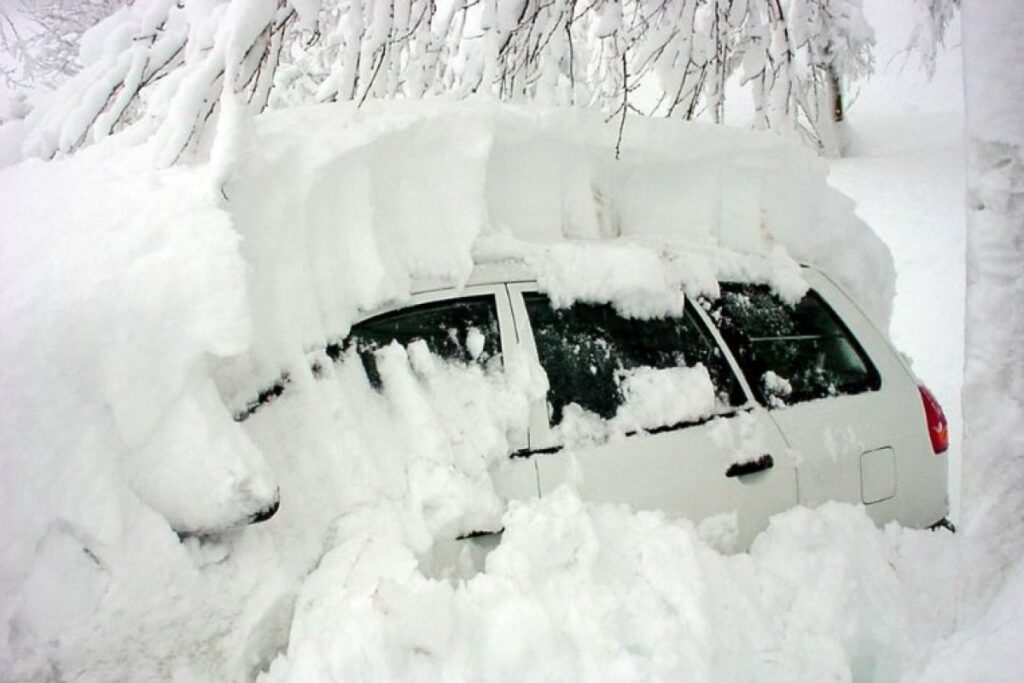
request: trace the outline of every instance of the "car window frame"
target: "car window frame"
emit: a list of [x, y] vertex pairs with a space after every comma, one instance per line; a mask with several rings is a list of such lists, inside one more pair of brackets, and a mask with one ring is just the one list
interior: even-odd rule
[[[496, 306], [502, 369], [506, 374], [510, 372], [510, 365], [518, 362], [516, 351], [518, 344], [508, 291], [504, 283], [492, 283], [457, 287], [441, 287], [417, 292], [408, 297], [374, 309], [358, 316], [352, 323], [353, 327], [363, 322], [392, 313], [398, 313], [417, 306], [491, 296]], [[518, 436], [510, 432], [510, 441], [509, 445], [513, 452], [524, 449], [528, 446], [527, 435]]]
[[[748, 392], [756, 403], [768, 410], [782, 410], [817, 401], [853, 397], [881, 392], [885, 387], [885, 374], [876, 359], [850, 325], [847, 320], [830, 299], [827, 292], [815, 282], [808, 282], [808, 288], [802, 299], [809, 296], [814, 298], [836, 325], [865, 366], [870, 381], [868, 389], [852, 393], [838, 393], [834, 395], [815, 397], [781, 405], [774, 405], [769, 401], [763, 399], [760, 391], [754, 389], [750, 382], [754, 378], [748, 378], [746, 372], [733, 352], [730, 344], [722, 337], [717, 325], [701, 304], [697, 306], [722, 340], [722, 344], [729, 350]], [[730, 280], [722, 280], [719, 285], [754, 286], [765, 286], [765, 283], [759, 283]]]
[[479, 302], [491, 297], [494, 303], [494, 322], [498, 330], [497, 351], [500, 367], [504, 369], [505, 355], [501, 337], [501, 326], [497, 296], [486, 293], [480, 294], [472, 294], [460, 293], [459, 296], [419, 300], [407, 302], [403, 305], [384, 311], [378, 311], [353, 323], [348, 334], [343, 341], [338, 344], [340, 353], [345, 353], [349, 350], [350, 341], [357, 327], [368, 323], [397, 316], [403, 316], [428, 308], [439, 310], [449, 303], [456, 304], [472, 301]]
[[[730, 417], [750, 410], [758, 405], [731, 351], [698, 302], [687, 296], [686, 304], [694, 312], [696, 322], [717, 346], [738, 383], [744, 399], [742, 404], [725, 408], [706, 418], [653, 428], [627, 432], [625, 438], [635, 438], [698, 427], [718, 418]], [[533, 362], [542, 368], [523, 294], [544, 293], [535, 280], [507, 284], [513, 319], [520, 346]], [[557, 437], [555, 428], [550, 424], [547, 407], [547, 393], [531, 402], [529, 437], [529, 447], [513, 455], [528, 457], [533, 454], [556, 452], [565, 447]]]

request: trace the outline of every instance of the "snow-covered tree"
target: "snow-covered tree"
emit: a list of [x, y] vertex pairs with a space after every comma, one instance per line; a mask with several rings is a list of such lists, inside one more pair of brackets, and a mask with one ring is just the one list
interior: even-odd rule
[[1024, 118], [1020, 115], [1024, 102], [1024, 40], [1024, 4], [1016, 0], [966, 0], [962, 10], [966, 106], [968, 191], [966, 342], [964, 397], [964, 515], [971, 562], [966, 577], [970, 596], [988, 598], [1024, 561], [1024, 535], [1020, 534], [1024, 510], [1024, 355], [1021, 342], [1024, 337]]
[[83, 33], [125, 4], [119, 0], [23, 0], [6, 8], [0, 7], [0, 46], [14, 61], [1, 69], [8, 87], [23, 87], [36, 86], [53, 87], [80, 71], [79, 48]]
[[909, 40], [909, 50], [920, 55], [921, 65], [930, 78], [934, 75], [936, 59], [939, 51], [944, 45], [947, 31], [960, 6], [960, 0], [913, 0], [917, 20]]
[[595, 107], [613, 113], [637, 112], [678, 117], [724, 119], [726, 82], [735, 75], [753, 90], [756, 126], [793, 131], [827, 153], [839, 149], [834, 125], [842, 116], [841, 84], [869, 73], [872, 34], [858, 0], [360, 0], [152, 0], [123, 7], [83, 35], [78, 60], [82, 69], [30, 117], [26, 153], [44, 157], [72, 151], [138, 120], [147, 121], [159, 139], [161, 163], [171, 163], [199, 143], [223, 96], [240, 97], [251, 111], [303, 102], [484, 94], [504, 100]]

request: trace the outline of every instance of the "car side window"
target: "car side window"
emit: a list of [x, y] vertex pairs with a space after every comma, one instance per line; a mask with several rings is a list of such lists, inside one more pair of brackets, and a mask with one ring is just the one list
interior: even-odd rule
[[354, 325], [341, 347], [328, 348], [328, 354], [337, 359], [342, 352], [354, 347], [360, 358], [372, 386], [379, 387], [381, 383], [374, 356], [375, 351], [396, 341], [404, 346], [418, 340], [424, 341], [431, 352], [446, 360], [467, 364], [476, 364], [488, 369], [501, 366], [502, 361], [498, 318], [495, 300], [491, 294], [477, 297], [448, 300], [418, 305], [379, 315]]
[[755, 394], [767, 405], [775, 407], [831, 396], [854, 394], [879, 389], [881, 377], [853, 336], [817, 293], [810, 291], [795, 305], [787, 305], [765, 285], [723, 283], [720, 299], [704, 303], [735, 355]]
[[707, 369], [721, 406], [738, 406], [745, 402], [743, 392], [716, 342], [688, 307], [680, 317], [640, 320], [621, 317], [611, 305], [577, 303], [566, 309], [554, 309], [547, 296], [539, 293], [523, 293], [524, 301], [531, 323], [538, 355], [549, 381], [548, 399], [550, 422], [553, 427], [562, 421], [565, 407], [573, 402], [605, 419], [613, 418], [625, 399], [619, 381], [622, 372], [642, 367], [657, 369], [693, 366], [702, 362]]

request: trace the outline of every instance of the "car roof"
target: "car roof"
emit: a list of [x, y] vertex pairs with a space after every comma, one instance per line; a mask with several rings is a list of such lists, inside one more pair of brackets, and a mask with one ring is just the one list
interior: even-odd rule
[[[536, 282], [536, 274], [522, 262], [514, 262], [510, 261], [479, 264], [474, 267], [464, 286], [503, 284], [517, 282]], [[416, 294], [439, 290], [456, 288], [454, 284], [449, 281], [422, 279], [415, 279], [413, 283], [411, 293]]]
[[[463, 285], [467, 286], [503, 284], [521, 282], [534, 282], [538, 279], [536, 273], [522, 261], [504, 261], [500, 262], [483, 263], [475, 265], [469, 277]], [[433, 291], [457, 288], [453, 283], [439, 280], [418, 279], [413, 282], [411, 293], [416, 294]], [[806, 273], [818, 273], [817, 269], [808, 264], [801, 264], [801, 269]]]

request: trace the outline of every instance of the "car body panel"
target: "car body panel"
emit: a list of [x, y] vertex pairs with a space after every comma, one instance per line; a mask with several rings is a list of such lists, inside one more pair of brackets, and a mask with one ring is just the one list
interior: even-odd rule
[[[736, 547], [747, 547], [757, 533], [766, 526], [771, 515], [797, 505], [797, 477], [787, 444], [766, 411], [752, 402], [747, 391], [747, 405], [704, 422], [651, 433], [642, 432], [616, 438], [602, 444], [580, 448], [565, 448], [549, 425], [546, 400], [540, 399], [532, 404], [530, 429], [531, 459], [536, 463], [541, 495], [547, 495], [563, 484], [573, 485], [584, 500], [601, 503], [625, 503], [637, 509], [659, 510], [673, 517], [685, 517], [697, 522], [713, 515], [736, 513]], [[521, 294], [537, 290], [534, 283], [509, 284], [513, 313], [524, 350], [536, 360], [536, 348]], [[757, 451], [755, 456], [772, 455], [772, 468], [743, 476], [726, 476], [742, 440]]]
[[[713, 515], [737, 513], [736, 549], [746, 548], [772, 515], [798, 504], [815, 506], [831, 499], [863, 505], [877, 524], [894, 520], [911, 527], [926, 527], [943, 519], [948, 512], [947, 459], [932, 453], [916, 378], [882, 332], [832, 280], [812, 267], [802, 269], [811, 288], [828, 304], [860, 346], [881, 377], [878, 390], [807, 401], [788, 406], [769, 407], [758, 404], [730, 348], [700, 306], [694, 307], [736, 374], [748, 400], [745, 405], [700, 424], [621, 436], [598, 445], [566, 449], [549, 426], [547, 402], [541, 398], [531, 404], [528, 432], [510, 435], [512, 457], [491, 469], [495, 487], [501, 497], [514, 500], [546, 495], [565, 483], [574, 486], [586, 501], [628, 504], [637, 509], [653, 509], [698, 522]], [[519, 264], [477, 267], [465, 288], [419, 283], [411, 299], [377, 311], [373, 315], [421, 303], [488, 294], [495, 296], [506, 371], [519, 363], [533, 366], [514, 370], [536, 372], [539, 362], [522, 294], [538, 289], [532, 274]], [[772, 458], [772, 468], [743, 476], [726, 477], [742, 433], [760, 442], [759, 449]]]
[[[868, 514], [878, 523], [896, 520], [907, 526], [927, 527], [945, 518], [948, 513], [948, 457], [934, 453], [931, 447], [917, 379], [885, 336], [855, 302], [831, 279], [816, 269], [804, 268], [804, 277], [843, 321], [875, 366], [881, 378], [879, 391], [807, 403], [811, 408], [800, 420], [799, 411], [771, 411], [790, 441], [805, 448], [830, 430], [833, 434], [840, 429], [854, 434], [863, 447], [853, 457], [862, 462], [861, 454], [887, 447], [892, 449], [895, 461], [896, 493], [893, 497], [867, 505]], [[855, 495], [844, 481], [840, 492], [837, 484], [827, 483], [835, 475], [810, 463], [800, 466], [802, 504], [815, 505], [830, 499], [863, 503], [861, 495]], [[859, 468], [844, 462], [839, 469], [847, 471]]]

